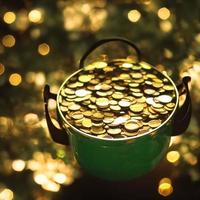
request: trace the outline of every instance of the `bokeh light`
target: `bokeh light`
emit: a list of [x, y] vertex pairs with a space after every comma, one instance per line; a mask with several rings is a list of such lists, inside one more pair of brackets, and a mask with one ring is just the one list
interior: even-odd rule
[[60, 189], [60, 185], [52, 181], [48, 180], [45, 184], [42, 184], [42, 188], [48, 191], [54, 192], [58, 192]]
[[54, 176], [54, 181], [60, 184], [66, 183], [65, 182], [67, 178], [66, 175], [62, 173], [56, 173]]
[[22, 81], [22, 79], [21, 75], [17, 73], [14, 73], [10, 75], [9, 80], [10, 84], [14, 86], [18, 86]]
[[137, 10], [132, 10], [128, 12], [128, 19], [132, 22], [137, 22], [141, 17], [141, 13]]
[[171, 31], [173, 27], [171, 22], [167, 20], [165, 21], [161, 21], [159, 25], [160, 25], [160, 29], [164, 32], [170, 32]]
[[168, 8], [164, 7], [163, 7], [159, 9], [157, 15], [158, 13], [158, 17], [163, 20], [165, 20], [169, 18], [170, 16], [170, 12]]
[[0, 75], [1, 75], [5, 72], [5, 68], [3, 64], [1, 62], [0, 65]]
[[177, 151], [171, 151], [169, 152], [168, 152], [166, 157], [169, 162], [174, 163], [178, 161], [180, 157], [180, 153]]
[[34, 23], [42, 23], [43, 21], [43, 13], [41, 9], [33, 9], [35, 10], [31, 10], [28, 15], [29, 20]]
[[7, 34], [9, 35], [5, 35], [2, 39], [2, 43], [4, 46], [9, 48], [14, 46], [16, 41], [15, 42], [15, 37], [13, 35]]
[[4, 22], [8, 24], [11, 24], [16, 20], [16, 16], [14, 12], [9, 11], [5, 13], [3, 17]]
[[24, 170], [25, 166], [25, 161], [18, 159], [20, 160], [15, 160], [12, 162], [12, 166], [13, 170], [19, 172]]
[[0, 193], [0, 200], [12, 200], [14, 198], [14, 194], [13, 194], [12, 190], [11, 190], [7, 188], [3, 189]]
[[173, 193], [173, 188], [171, 184], [169, 183], [161, 183], [160, 185], [159, 183], [158, 192], [159, 194], [165, 197], [168, 196]]
[[48, 44], [47, 43], [43, 43], [39, 45], [38, 48], [38, 53], [43, 56], [47, 55], [48, 53], [49, 55], [50, 49], [50, 48]]

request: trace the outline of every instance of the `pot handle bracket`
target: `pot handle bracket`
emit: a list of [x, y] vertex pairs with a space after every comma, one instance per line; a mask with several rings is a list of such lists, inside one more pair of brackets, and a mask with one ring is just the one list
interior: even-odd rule
[[188, 127], [190, 122], [192, 111], [192, 107], [190, 94], [188, 86], [189, 81], [190, 83], [191, 77], [187, 76], [185, 77], [183, 77], [182, 82], [181, 84], [177, 86], [177, 87], [179, 91], [179, 96], [186, 95], [185, 100], [182, 106], [178, 108], [177, 112], [175, 114], [173, 122], [172, 121], [173, 128], [171, 136], [175, 136], [180, 135], [184, 133]]
[[[67, 134], [68, 133], [63, 133], [66, 132], [62, 128], [60, 129], [55, 126], [52, 121], [48, 110], [48, 105], [49, 99], [52, 99], [56, 101], [56, 94], [50, 92], [50, 88], [49, 85], [45, 85], [43, 93], [44, 101], [45, 110], [45, 114], [46, 120], [50, 135], [54, 142], [64, 145], [68, 145], [69, 143], [69, 138]], [[58, 121], [61, 127], [61, 123], [58, 117]]]
[[95, 43], [85, 52], [80, 60], [79, 64], [79, 68], [80, 68], [84, 67], [84, 63], [86, 58], [96, 49], [100, 46], [106, 43], [115, 41], [122, 42], [128, 45], [134, 49], [137, 55], [137, 62], [140, 62], [141, 60], [141, 53], [138, 47], [132, 42], [131, 41], [121, 37], [115, 37], [111, 38], [108, 38], [100, 40]]

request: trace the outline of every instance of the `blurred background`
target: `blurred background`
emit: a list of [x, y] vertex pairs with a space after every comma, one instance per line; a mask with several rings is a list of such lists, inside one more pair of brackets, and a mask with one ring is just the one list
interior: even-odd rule
[[[63, 200], [118, 199], [122, 200], [139, 199], [200, 199], [200, 105], [200, 1], [168, 0], [95, 0], [91, 1], [73, 0], [68, 1], [62, 0], [9, 0], [0, 2], [0, 200]], [[46, 83], [50, 84], [52, 92], [56, 93], [66, 77], [78, 68], [78, 61], [89, 46], [100, 39], [114, 36], [124, 37], [134, 42], [141, 50], [143, 59], [162, 70], [166, 70], [176, 84], [184, 75], [190, 75], [192, 79], [190, 86], [193, 108], [193, 114], [189, 128], [184, 135], [173, 137], [167, 154], [163, 161], [149, 174], [131, 181], [123, 182], [109, 182], [92, 177], [79, 168], [69, 148], [56, 144], [50, 139], [44, 116], [42, 93], [43, 88]], [[55, 103], [50, 101], [50, 110], [55, 111]]]

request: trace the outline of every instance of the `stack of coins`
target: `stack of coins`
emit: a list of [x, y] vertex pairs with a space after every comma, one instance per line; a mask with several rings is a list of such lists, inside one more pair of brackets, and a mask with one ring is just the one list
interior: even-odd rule
[[70, 124], [85, 133], [88, 134], [94, 135], [101, 138], [119, 138], [130, 137], [146, 133], [158, 127], [169, 117], [170, 113], [174, 110], [176, 102], [176, 95], [174, 87], [168, 78], [147, 63], [141, 62], [137, 64], [130, 60], [126, 59], [116, 59], [109, 62], [99, 61], [86, 66], [81, 70], [66, 81], [60, 91], [59, 108], [63, 115]]

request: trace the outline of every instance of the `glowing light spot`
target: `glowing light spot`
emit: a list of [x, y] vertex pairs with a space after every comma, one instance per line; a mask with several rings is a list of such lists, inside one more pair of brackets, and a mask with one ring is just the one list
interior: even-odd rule
[[5, 68], [3, 64], [1, 62], [0, 65], [0, 75], [1, 75], [5, 72]]
[[28, 15], [29, 20], [34, 23], [42, 23], [43, 21], [43, 14], [41, 9], [33, 9], [35, 10], [31, 10]]
[[54, 175], [54, 179], [57, 183], [61, 184], [65, 183], [65, 182], [67, 178], [65, 174], [61, 173], [57, 173]]
[[33, 160], [29, 160], [27, 164], [27, 168], [33, 171], [35, 171], [39, 169], [40, 167], [40, 165], [37, 161]]
[[10, 75], [9, 80], [10, 84], [14, 86], [18, 86], [21, 82], [22, 80], [21, 75], [17, 73], [14, 73]]
[[166, 183], [171, 184], [172, 183], [170, 178], [165, 177], [161, 179], [159, 183], [159, 185], [163, 183]]
[[128, 12], [128, 19], [132, 22], [136, 22], [140, 19], [141, 15], [141, 13], [137, 10], [132, 10]]
[[58, 192], [60, 189], [60, 185], [56, 183], [49, 180], [44, 184], [42, 184], [42, 188], [48, 191], [54, 192]]
[[15, 160], [12, 162], [12, 166], [13, 170], [17, 171], [18, 172], [23, 171], [25, 167], [25, 161], [21, 160]]
[[43, 56], [47, 55], [50, 51], [50, 48], [48, 44], [44, 43], [43, 43], [39, 45], [38, 48], [38, 53], [42, 55]]
[[44, 85], [46, 80], [45, 75], [43, 72], [38, 72], [35, 77], [35, 84], [39, 87], [43, 86]]
[[31, 113], [29, 113], [25, 115], [24, 118], [24, 122], [28, 125], [33, 125], [39, 122], [39, 119], [37, 114]]
[[173, 189], [173, 188], [171, 184], [169, 183], [161, 183], [158, 188], [158, 193], [163, 196], [165, 196], [165, 197], [170, 195], [171, 193], [172, 195]]
[[34, 180], [37, 184], [42, 185], [48, 182], [48, 179], [46, 175], [41, 173], [35, 173], [34, 176]]
[[178, 161], [180, 157], [180, 155], [178, 151], [171, 151], [169, 152], [168, 152], [166, 157], [169, 162], [174, 163]]
[[172, 23], [171, 22], [167, 20], [168, 21], [161, 21], [160, 24], [160, 29], [164, 32], [170, 32], [172, 29]]
[[157, 15], [158, 13], [158, 17], [163, 20], [165, 20], [169, 18], [170, 16], [170, 12], [168, 8], [164, 7], [163, 7], [159, 9]]
[[3, 189], [0, 193], [0, 200], [12, 200], [14, 198], [14, 194], [13, 193], [10, 189], [7, 188]]
[[24, 31], [28, 28], [29, 24], [28, 15], [27, 10], [20, 10], [17, 15], [17, 17], [15, 23], [16, 28], [21, 31]]
[[4, 46], [9, 48], [14, 46], [16, 41], [15, 42], [15, 37], [13, 35], [7, 34], [9, 35], [5, 35], [2, 39], [2, 43]]
[[12, 24], [16, 19], [16, 16], [14, 12], [9, 12], [11, 11], [7, 12], [6, 12], [3, 17], [4, 22], [8, 24]]

